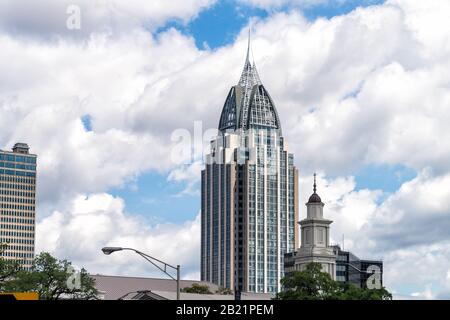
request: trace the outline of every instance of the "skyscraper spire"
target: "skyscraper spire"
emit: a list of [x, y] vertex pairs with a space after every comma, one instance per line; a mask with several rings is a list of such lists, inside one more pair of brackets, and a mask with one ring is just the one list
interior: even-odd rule
[[248, 43], [247, 50], [246, 61], [245, 63], [246, 65], [250, 63], [249, 58], [250, 60], [250, 53], [251, 37], [251, 29], [249, 26], [248, 33]]
[[[219, 129], [222, 133], [230, 129], [241, 129], [246, 130], [250, 128], [257, 128], [276, 129], [281, 136], [281, 127], [279, 118], [274, 104], [269, 94], [262, 84], [259, 77], [254, 60], [252, 51], [251, 34], [251, 28], [249, 28], [248, 33], [246, 58], [243, 70], [237, 85], [232, 87], [228, 95], [221, 113], [219, 124]], [[250, 61], [251, 54], [253, 62]]]
[[251, 41], [251, 29], [249, 26], [248, 33], [248, 40], [246, 58], [243, 71], [240, 78], [239, 85], [244, 88], [250, 91], [252, 87], [257, 84], [261, 84], [261, 82], [259, 78], [259, 76], [256, 70], [255, 64], [253, 61], [253, 65], [250, 61]]

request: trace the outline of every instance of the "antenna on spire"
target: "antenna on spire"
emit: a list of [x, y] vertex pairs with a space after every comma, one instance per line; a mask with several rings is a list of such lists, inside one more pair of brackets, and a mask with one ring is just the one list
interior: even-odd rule
[[249, 25], [248, 32], [248, 45], [247, 50], [246, 63], [249, 63], [250, 50], [251, 38], [251, 28]]
[[[250, 95], [251, 90], [254, 84], [261, 84], [254, 62], [253, 51], [252, 54], [253, 66], [250, 61], [251, 41], [251, 25], [249, 25], [248, 30], [248, 44], [246, 58], [244, 65], [243, 71], [240, 78], [239, 83], [242, 87], [247, 88], [249, 92], [245, 95], [251, 96]], [[246, 120], [244, 116], [243, 121]]]
[[314, 173], [314, 181], [313, 188], [313, 192], [316, 193], [316, 173]]

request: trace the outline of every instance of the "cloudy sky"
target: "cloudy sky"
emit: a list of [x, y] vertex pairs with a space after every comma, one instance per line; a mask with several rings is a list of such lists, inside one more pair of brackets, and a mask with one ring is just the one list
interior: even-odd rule
[[[217, 126], [222, 106], [230, 87], [237, 83], [244, 62], [248, 27], [252, 28], [252, 53], [262, 80], [277, 105], [285, 135], [300, 172], [300, 197], [303, 204], [311, 192], [312, 172], [319, 172], [318, 191], [325, 203], [325, 215], [333, 220], [332, 241], [339, 244], [345, 234], [345, 247], [362, 258], [384, 259], [384, 284], [399, 298], [450, 298], [450, 124], [450, 2], [446, 0], [338, 0], [174, 0], [168, 1], [120, 0], [0, 0], [0, 149], [9, 150], [16, 141], [26, 142], [39, 157], [38, 170], [37, 252], [48, 251], [60, 258], [66, 258], [94, 273], [153, 276], [161, 276], [138, 256], [124, 252], [105, 257], [99, 249], [108, 245], [131, 246], [183, 267], [183, 278], [199, 278], [199, 174], [202, 167], [201, 133]], [[182, 158], [174, 156], [176, 132], [187, 129], [197, 146], [192, 154]], [[69, 29], [66, 22], [71, 16], [71, 3], [81, 10], [81, 29]]]

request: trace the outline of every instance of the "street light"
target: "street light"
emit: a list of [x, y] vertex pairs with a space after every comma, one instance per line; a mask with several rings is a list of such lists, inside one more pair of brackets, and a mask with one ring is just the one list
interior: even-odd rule
[[[180, 300], [180, 265], [177, 265], [176, 267], [162, 261], [146, 254], [137, 250], [132, 248], [112, 247], [105, 247], [101, 249], [105, 255], [109, 255], [114, 252], [119, 251], [126, 250], [133, 251], [138, 254], [156, 267], [171, 278], [172, 280], [176, 281], [177, 287], [177, 300]], [[167, 267], [174, 269], [177, 274], [175, 279], [171, 274], [167, 272]], [[158, 263], [164, 266], [163, 267], [157, 264]]]
[[120, 247], [105, 247], [103, 248], [102, 249], [102, 250], [105, 255], [109, 255], [114, 252], [116, 251], [120, 251], [124, 249]]

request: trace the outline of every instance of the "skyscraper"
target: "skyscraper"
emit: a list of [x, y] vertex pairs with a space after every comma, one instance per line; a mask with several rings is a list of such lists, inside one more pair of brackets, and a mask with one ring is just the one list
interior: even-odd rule
[[34, 257], [35, 226], [36, 170], [36, 162], [37, 156], [29, 153], [29, 148], [27, 144], [21, 143], [16, 143], [13, 148], [12, 152], [4, 151], [0, 150], [0, 244], [7, 244], [7, 250], [1, 255], [7, 259], [11, 259], [19, 261], [24, 269], [30, 268]]
[[260, 79], [254, 62], [250, 63], [250, 36], [243, 72], [237, 85], [231, 87], [223, 107], [218, 128], [220, 133], [211, 143], [210, 153], [206, 157], [201, 179], [201, 279], [234, 290], [253, 292], [273, 293], [280, 291], [280, 280], [284, 275], [284, 254], [295, 250], [298, 246], [298, 172], [294, 165], [293, 155], [289, 153], [282, 132], [280, 120], [273, 101]]

